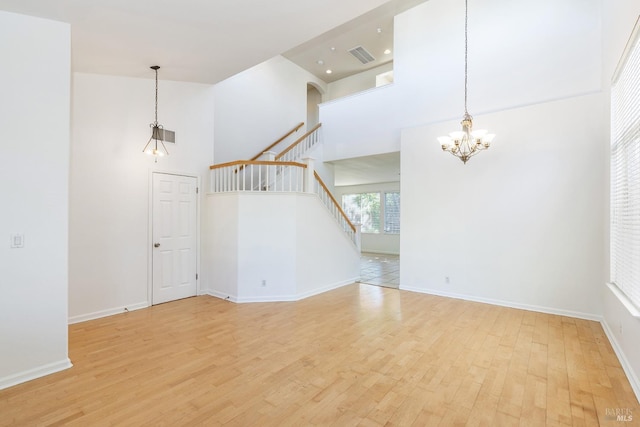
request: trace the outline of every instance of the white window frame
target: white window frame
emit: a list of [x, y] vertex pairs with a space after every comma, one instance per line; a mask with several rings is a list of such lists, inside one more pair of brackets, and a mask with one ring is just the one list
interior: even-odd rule
[[610, 281], [609, 286], [634, 317], [640, 317], [640, 26], [637, 22], [612, 80], [611, 97], [611, 190], [610, 207], [611, 211], [610, 222]]

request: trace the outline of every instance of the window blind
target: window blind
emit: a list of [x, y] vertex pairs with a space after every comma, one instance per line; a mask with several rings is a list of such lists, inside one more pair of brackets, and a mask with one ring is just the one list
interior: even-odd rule
[[638, 24], [635, 29], [614, 77], [611, 94], [611, 213], [610, 252], [611, 256], [610, 279], [626, 296], [636, 308], [640, 308], [640, 49]]
[[384, 195], [384, 229], [385, 233], [396, 234], [400, 233], [400, 192], [386, 192]]

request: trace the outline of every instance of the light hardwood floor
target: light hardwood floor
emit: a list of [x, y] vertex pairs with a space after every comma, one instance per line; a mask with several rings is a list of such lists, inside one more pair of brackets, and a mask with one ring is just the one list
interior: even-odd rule
[[439, 297], [356, 283], [300, 302], [235, 304], [211, 297], [196, 297], [70, 326], [70, 355], [74, 368], [0, 391], [0, 425], [137, 426], [229, 425], [234, 426], [303, 426], [307, 425], [366, 426], [486, 425], [495, 426], [634, 425], [613, 420], [608, 410], [629, 409], [636, 423], [640, 418], [640, 407], [599, 323]]

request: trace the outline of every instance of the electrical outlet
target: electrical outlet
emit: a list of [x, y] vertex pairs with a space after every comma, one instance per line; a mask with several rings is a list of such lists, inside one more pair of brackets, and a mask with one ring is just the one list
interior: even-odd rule
[[263, 279], [261, 283], [262, 288], [263, 287], [266, 287], [267, 283], [267, 281]]
[[450, 278], [451, 277], [447, 276], [445, 278], [445, 284], [450, 284]]

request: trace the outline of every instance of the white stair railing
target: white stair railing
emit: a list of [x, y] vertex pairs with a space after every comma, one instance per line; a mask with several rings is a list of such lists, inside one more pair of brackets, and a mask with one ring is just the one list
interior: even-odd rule
[[303, 155], [320, 142], [320, 129], [323, 124], [318, 124], [305, 134], [298, 139], [279, 154], [275, 156], [275, 160], [280, 161], [297, 161], [301, 159]]
[[210, 166], [210, 191], [216, 193], [227, 192], [304, 192], [304, 171], [307, 166], [301, 163], [293, 162], [259, 161], [236, 161]]

